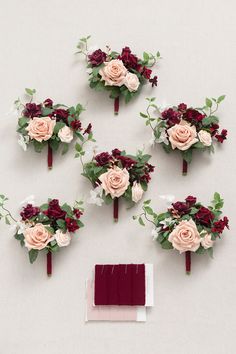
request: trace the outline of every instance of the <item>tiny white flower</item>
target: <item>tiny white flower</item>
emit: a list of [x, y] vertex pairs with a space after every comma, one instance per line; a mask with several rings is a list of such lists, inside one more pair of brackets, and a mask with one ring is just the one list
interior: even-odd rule
[[159, 233], [160, 228], [153, 228], [151, 232], [151, 237], [152, 235], [153, 240], [156, 240], [158, 236], [158, 231]]
[[161, 197], [159, 198], [165, 200], [168, 208], [169, 207], [170, 207], [174, 200], [175, 200], [175, 196], [170, 194], [168, 196], [168, 194], [166, 195], [162, 195], [158, 196]]
[[20, 202], [20, 208], [24, 207], [28, 204], [29, 204], [35, 205], [35, 197], [34, 195], [30, 195], [28, 196], [27, 196], [24, 200]]
[[94, 204], [98, 206], [101, 206], [103, 204], [104, 200], [102, 198], [103, 190], [102, 186], [99, 186], [94, 189], [90, 191], [90, 198], [86, 201], [90, 204]]
[[12, 225], [10, 229], [12, 233], [13, 232], [14, 234], [18, 233], [16, 234], [20, 234], [24, 233], [25, 230], [27, 226], [26, 225], [26, 224], [20, 221], [17, 221], [16, 223]]
[[153, 147], [155, 145], [156, 139], [154, 134], [152, 131], [152, 135], [151, 138], [148, 143], [149, 146]]
[[167, 133], [165, 128], [163, 127], [164, 128], [160, 128], [159, 131], [161, 133], [159, 137], [160, 138], [156, 138], [156, 142], [159, 143], [164, 143], [165, 145], [169, 145], [169, 142]]
[[27, 149], [27, 145], [29, 142], [29, 136], [24, 136], [21, 134], [19, 134], [18, 143], [22, 148], [25, 152]]
[[164, 228], [170, 226], [171, 224], [172, 222], [173, 224], [173, 219], [171, 218], [167, 218], [162, 221], [160, 221], [160, 224], [163, 225]]

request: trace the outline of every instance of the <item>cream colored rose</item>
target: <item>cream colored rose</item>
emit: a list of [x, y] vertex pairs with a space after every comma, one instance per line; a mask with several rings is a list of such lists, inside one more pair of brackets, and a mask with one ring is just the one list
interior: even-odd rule
[[181, 120], [181, 122], [168, 129], [167, 131], [172, 148], [173, 149], [177, 148], [178, 149], [183, 151], [189, 149], [194, 143], [198, 142], [196, 128], [195, 126], [191, 126], [187, 121]]
[[100, 69], [99, 73], [104, 81], [105, 81], [105, 85], [114, 86], [119, 86], [119, 87], [123, 85], [125, 81], [125, 77], [127, 73], [127, 70], [124, 65], [122, 61], [118, 59], [115, 59], [104, 63], [104, 68]]
[[134, 201], [136, 203], [142, 198], [144, 191], [141, 185], [141, 184], [136, 181], [133, 183], [132, 190], [132, 201]]
[[61, 230], [57, 230], [55, 234], [55, 238], [59, 247], [64, 247], [69, 245], [71, 240], [71, 235], [67, 232], [63, 233]]
[[206, 146], [210, 146], [212, 143], [212, 138], [210, 133], [204, 130], [200, 130], [202, 131], [199, 131], [198, 136], [201, 143]]
[[214, 242], [211, 238], [211, 234], [207, 234], [202, 238], [201, 239], [201, 244], [205, 250], [206, 249], [213, 247]]
[[40, 118], [34, 117], [36, 118], [31, 119], [26, 129], [31, 139], [34, 139], [40, 142], [45, 141], [50, 139], [53, 133], [54, 128], [56, 123], [56, 121], [51, 119], [50, 117], [44, 117]]
[[120, 169], [119, 167], [115, 166], [114, 168], [110, 168], [107, 172], [102, 174], [99, 178], [99, 179], [102, 183], [102, 187], [105, 191], [105, 195], [110, 194], [112, 198], [119, 197], [124, 194], [130, 183], [129, 182], [129, 175], [128, 171], [124, 168], [125, 169]]
[[200, 235], [197, 229], [196, 225], [192, 219], [188, 221], [184, 220], [179, 223], [170, 234], [168, 239], [172, 244], [173, 248], [174, 248], [180, 251], [180, 253], [188, 251], [190, 251], [194, 252], [199, 248], [201, 240]]
[[65, 126], [59, 130], [58, 135], [58, 136], [62, 142], [69, 143], [73, 140], [73, 131], [70, 127], [66, 126]]
[[43, 224], [39, 223], [38, 223], [34, 225], [34, 226], [26, 228], [23, 233], [25, 238], [24, 240], [25, 244], [25, 246], [29, 249], [27, 250], [35, 249], [40, 250], [46, 247], [48, 243], [54, 239], [54, 236], [47, 230]]
[[128, 72], [125, 78], [125, 82], [124, 83], [126, 87], [127, 87], [130, 92], [133, 92], [137, 91], [140, 84], [139, 80], [136, 74], [132, 73]]

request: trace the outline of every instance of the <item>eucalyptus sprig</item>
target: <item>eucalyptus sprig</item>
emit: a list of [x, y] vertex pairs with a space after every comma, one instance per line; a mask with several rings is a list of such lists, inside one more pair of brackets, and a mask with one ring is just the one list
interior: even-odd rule
[[2, 220], [3, 219], [7, 225], [9, 225], [13, 222], [17, 222], [17, 221], [13, 216], [12, 214], [5, 205], [8, 200], [9, 200], [5, 195], [1, 194], [0, 197], [0, 220]]

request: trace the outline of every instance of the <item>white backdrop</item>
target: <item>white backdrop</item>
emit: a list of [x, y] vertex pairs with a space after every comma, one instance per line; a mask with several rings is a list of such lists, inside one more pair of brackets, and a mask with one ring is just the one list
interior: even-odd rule
[[[199, 107], [207, 96], [228, 95], [219, 110], [222, 126], [229, 130], [229, 140], [211, 157], [207, 154], [195, 156], [187, 177], [181, 177], [181, 159], [176, 154], [166, 155], [158, 146], [152, 150], [152, 162], [157, 168], [146, 197], [154, 199], [152, 205], [159, 211], [166, 207], [158, 195], [172, 193], [179, 199], [191, 194], [195, 195], [204, 203], [208, 203], [217, 189], [225, 198], [225, 214], [229, 216], [231, 228], [216, 245], [213, 260], [197, 255], [193, 257], [191, 277], [184, 274], [184, 258], [175, 253], [163, 251], [150, 237], [151, 227], [143, 228], [132, 220], [132, 215], [139, 212], [141, 205], [127, 211], [122, 205], [119, 224], [113, 224], [111, 207], [86, 206], [85, 226], [72, 246], [60, 252], [54, 259], [53, 277], [47, 279], [45, 267], [45, 258], [42, 254], [33, 266], [29, 264], [27, 254], [13, 238], [8, 227], [1, 223], [0, 292], [0, 353], [5, 354], [108, 354], [150, 353], [167, 354], [171, 353], [188, 354], [235, 354], [236, 307], [235, 208], [235, 188], [236, 128], [234, 107], [235, 97], [235, 0], [178, 0], [119, 1], [31, 0], [1, 0], [0, 31], [1, 115], [0, 143], [1, 169], [1, 191], [10, 197], [9, 207], [17, 214], [19, 202], [28, 195], [34, 194], [39, 204], [49, 196], [72, 203], [75, 198], [88, 197], [90, 184], [80, 176], [81, 169], [72, 149], [66, 156], [55, 158], [53, 171], [48, 172], [46, 166], [46, 154], [37, 154], [31, 149], [24, 153], [18, 145], [15, 132], [16, 118], [10, 111], [14, 100], [28, 87], [37, 89], [39, 99], [49, 98], [72, 105], [79, 101], [88, 108], [82, 117], [86, 123], [92, 121], [98, 144], [103, 150], [122, 147], [132, 154], [150, 140], [150, 132], [138, 114], [146, 107], [145, 96], [158, 96], [158, 103], [176, 104], [183, 101]], [[155, 271], [155, 307], [149, 311], [147, 323], [84, 323], [85, 299], [85, 279], [89, 276], [94, 264], [101, 262], [153, 262]], [[115, 51], [128, 44], [139, 56], [144, 51], [160, 51], [163, 58], [158, 68], [159, 82], [158, 88], [145, 87], [139, 98], [126, 106], [121, 105], [119, 117], [113, 117], [113, 103], [105, 93], [97, 93], [88, 87], [85, 63], [73, 54], [79, 37], [92, 34], [91, 44], [101, 46], [110, 44]]]

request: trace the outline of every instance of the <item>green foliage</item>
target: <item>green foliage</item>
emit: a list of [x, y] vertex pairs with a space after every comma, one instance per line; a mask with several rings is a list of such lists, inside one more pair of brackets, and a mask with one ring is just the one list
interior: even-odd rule
[[58, 219], [56, 222], [56, 223], [59, 228], [60, 229], [64, 232], [66, 232], [66, 224], [65, 220], [61, 219]]
[[27, 93], [29, 96], [33, 96], [36, 92], [36, 90], [35, 89], [25, 88], [26, 95]]
[[31, 249], [28, 253], [30, 262], [31, 264], [34, 263], [37, 258], [38, 254], [39, 251], [34, 249]]
[[192, 150], [191, 148], [187, 150], [181, 152], [184, 160], [189, 164], [191, 163], [192, 159]]
[[218, 210], [222, 209], [224, 204], [224, 200], [223, 200], [218, 192], [215, 192], [214, 194], [214, 198], [212, 202], [212, 203], [214, 207], [214, 209]]

